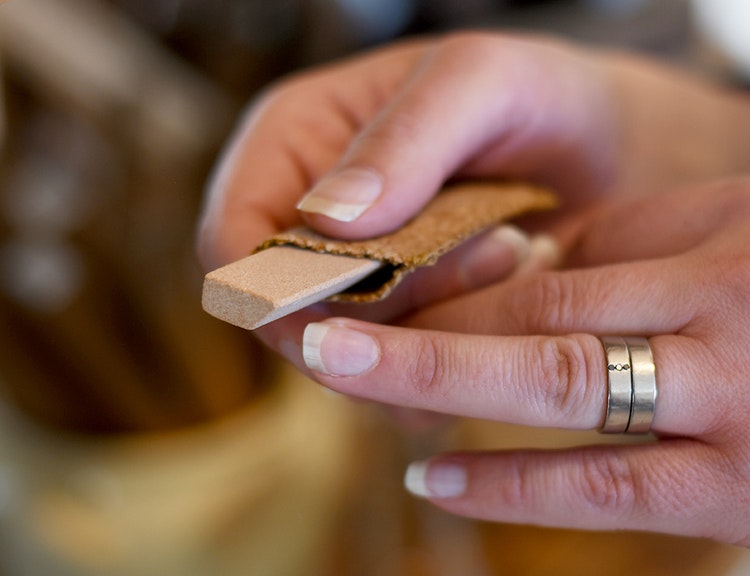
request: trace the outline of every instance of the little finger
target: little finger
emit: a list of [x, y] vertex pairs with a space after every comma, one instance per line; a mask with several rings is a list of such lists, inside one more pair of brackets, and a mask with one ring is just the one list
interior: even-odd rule
[[718, 452], [704, 443], [681, 439], [645, 445], [587, 447], [560, 451], [524, 451], [489, 453], [464, 453], [443, 455], [410, 465], [405, 478], [406, 487], [415, 495], [427, 498], [440, 507], [457, 514], [494, 521], [597, 530], [645, 530], [735, 542], [744, 536], [734, 529], [726, 514], [733, 496], [717, 494], [715, 488], [718, 480], [729, 468]]

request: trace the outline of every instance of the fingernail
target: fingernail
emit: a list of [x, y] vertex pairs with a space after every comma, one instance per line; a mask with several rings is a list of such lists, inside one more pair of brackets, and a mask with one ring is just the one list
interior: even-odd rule
[[558, 267], [561, 263], [562, 259], [562, 252], [559, 244], [553, 237], [546, 235], [538, 235], [530, 240], [530, 249], [528, 257], [521, 267], [517, 270], [517, 274], [521, 274], [545, 270]]
[[374, 171], [361, 168], [350, 168], [324, 178], [297, 204], [297, 208], [303, 212], [321, 214], [338, 221], [349, 222], [356, 220], [372, 205], [382, 192], [383, 183], [381, 177]]
[[559, 243], [553, 237], [545, 235], [539, 235], [531, 241], [531, 257], [543, 264], [549, 267], [555, 267], [559, 265], [562, 257]]
[[525, 261], [530, 255], [531, 249], [529, 237], [522, 230], [515, 226], [511, 225], [504, 225], [495, 229], [491, 234], [492, 239], [498, 242], [506, 245], [510, 247], [515, 257], [515, 263], [519, 264]]
[[526, 261], [530, 253], [530, 242], [528, 237], [522, 230], [512, 225], [502, 225], [483, 237], [467, 256], [462, 264], [462, 273], [465, 284], [470, 288], [481, 286], [505, 276], [515, 267]]
[[456, 463], [418, 461], [409, 465], [405, 474], [404, 481], [405, 488], [413, 495], [424, 498], [455, 498], [464, 495], [466, 491], [468, 479], [466, 468]]
[[377, 342], [367, 334], [334, 324], [322, 323], [311, 323], [305, 329], [303, 337], [303, 356], [306, 366], [312, 370], [325, 374], [337, 376], [354, 376], [359, 375], [373, 368], [378, 362], [380, 358], [380, 349]]

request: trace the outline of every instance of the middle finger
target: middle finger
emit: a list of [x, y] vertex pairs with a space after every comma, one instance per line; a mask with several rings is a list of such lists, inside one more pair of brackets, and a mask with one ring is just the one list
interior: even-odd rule
[[[313, 324], [306, 329], [303, 350], [305, 361], [319, 382], [342, 393], [388, 404], [529, 426], [575, 429], [599, 429], [603, 424], [607, 401], [606, 360], [601, 342], [593, 335], [503, 337], [455, 334], [381, 326], [347, 319], [334, 319]], [[695, 368], [684, 361], [686, 357], [701, 365], [700, 344], [686, 336], [660, 336], [651, 339], [659, 388], [659, 401], [652, 427], [655, 432], [676, 435], [699, 435], [705, 433], [726, 408], [717, 404], [706, 403], [701, 394], [682, 385], [696, 380]]]

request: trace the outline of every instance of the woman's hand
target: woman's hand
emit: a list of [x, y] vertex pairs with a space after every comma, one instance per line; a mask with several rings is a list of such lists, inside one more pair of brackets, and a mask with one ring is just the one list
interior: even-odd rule
[[[734, 172], [749, 159], [744, 141], [750, 125], [746, 104], [682, 75], [625, 56], [603, 55], [554, 41], [487, 34], [465, 33], [386, 47], [364, 56], [290, 78], [271, 88], [251, 106], [218, 167], [210, 186], [197, 246], [205, 268], [210, 269], [242, 257], [269, 236], [303, 221], [323, 233], [344, 238], [361, 238], [392, 231], [414, 215], [449, 178], [518, 178], [552, 186], [562, 198], [562, 210], [536, 224], [536, 229], [554, 235], [566, 250], [591, 205], [614, 192], [643, 195], [673, 184]], [[404, 311], [503, 279], [530, 251], [526, 238], [506, 231], [488, 237], [481, 250], [464, 248], [443, 261], [432, 271], [414, 276], [400, 292], [395, 310], [386, 305], [345, 312], [385, 321]], [[306, 322], [332, 313], [320, 305], [259, 331], [262, 338], [274, 344], [282, 334], [298, 333]], [[445, 289], [438, 293], [422, 289], [437, 280]]]
[[[457, 454], [435, 458], [411, 480], [419, 490], [454, 512], [499, 520], [592, 528], [633, 528], [703, 536], [750, 545], [750, 439], [745, 370], [749, 354], [750, 286], [750, 184], [744, 180], [661, 194], [686, 183], [747, 171], [750, 164], [748, 100], [636, 58], [585, 51], [559, 42], [484, 34], [460, 34], [393, 46], [284, 81], [257, 99], [231, 142], [210, 187], [199, 237], [199, 253], [207, 269], [243, 256], [266, 237], [303, 221], [327, 235], [357, 239], [391, 231], [410, 219], [449, 178], [517, 178], [552, 186], [560, 195], [563, 209], [528, 226], [555, 236], [568, 255], [566, 270], [516, 275], [504, 282], [528, 246], [525, 240], [494, 242], [492, 234], [476, 241], [487, 243], [446, 256], [436, 267], [416, 274], [391, 302], [346, 313], [381, 322], [412, 311], [399, 328], [330, 317], [331, 308], [314, 307], [260, 329], [261, 337], [330, 387], [349, 394], [405, 406], [538, 426], [597, 429], [603, 421], [606, 390], [604, 356], [598, 334], [650, 335], [658, 372], [659, 400], [653, 428], [661, 439], [650, 445], [586, 448], [560, 452]], [[302, 363], [302, 330], [313, 319], [303, 344], [307, 366]]]
[[[575, 49], [549, 41], [537, 42], [488, 34], [472, 34], [394, 45], [361, 57], [287, 79], [264, 93], [250, 109], [222, 161], [210, 187], [200, 233], [199, 252], [207, 269], [241, 257], [269, 235], [305, 221], [323, 233], [344, 238], [361, 238], [382, 234], [402, 226], [450, 177], [514, 177], [552, 185], [574, 202], [598, 192], [614, 178], [619, 130], [615, 124], [611, 87], [597, 65]], [[300, 211], [294, 207], [304, 198]]]
[[521, 276], [417, 312], [396, 328], [347, 319], [330, 319], [306, 328], [303, 348], [306, 365], [318, 382], [343, 393], [390, 404], [533, 426], [597, 430], [603, 423], [608, 382], [604, 352], [597, 335], [648, 335], [654, 354], [659, 395], [652, 428], [659, 440], [648, 444], [586, 447], [559, 451], [517, 451], [449, 454], [435, 457], [411, 470], [411, 488], [445, 509], [465, 515], [501, 521], [595, 529], [637, 529], [711, 538], [750, 546], [750, 400], [746, 368], [750, 363], [750, 177], [641, 199], [618, 202], [597, 211], [570, 255], [577, 268]]

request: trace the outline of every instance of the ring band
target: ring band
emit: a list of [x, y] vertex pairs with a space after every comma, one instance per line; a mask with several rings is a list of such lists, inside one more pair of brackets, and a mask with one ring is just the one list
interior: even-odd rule
[[613, 434], [626, 432], [630, 423], [632, 404], [632, 381], [630, 365], [631, 361], [627, 345], [623, 337], [608, 336], [600, 338], [605, 350], [607, 365], [608, 391], [607, 396], [607, 404], [605, 420], [600, 432]]
[[629, 349], [631, 361], [633, 395], [630, 422], [626, 433], [641, 434], [649, 432], [654, 416], [657, 397], [655, 366], [651, 349], [647, 339], [639, 337], [628, 337], [624, 339]]
[[654, 359], [647, 338], [637, 337], [606, 336], [601, 338], [605, 353], [607, 365], [607, 404], [604, 423], [600, 431], [604, 433], [616, 433], [643, 434], [649, 431], [654, 418], [657, 393]]

